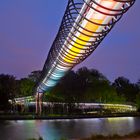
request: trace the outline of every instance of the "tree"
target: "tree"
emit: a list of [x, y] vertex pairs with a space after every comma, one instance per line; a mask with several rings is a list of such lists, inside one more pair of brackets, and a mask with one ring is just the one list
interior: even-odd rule
[[[76, 73], [78, 77], [79, 82], [77, 84], [80, 84], [81, 87], [82, 88], [82, 91], [85, 90], [89, 82], [90, 71], [86, 67], [83, 67], [77, 70]], [[79, 83], [80, 82], [80, 83]]]
[[64, 98], [66, 103], [67, 102], [74, 102], [79, 100], [79, 95], [78, 97], [79, 93], [79, 89], [80, 89], [78, 82], [79, 84], [79, 80], [76, 73], [73, 71], [71, 71], [67, 73], [67, 75], [62, 78], [59, 84], [61, 89], [61, 94]]
[[69, 71], [59, 82], [50, 92], [50, 95], [52, 95], [52, 97], [56, 97], [57, 95], [57, 98], [59, 101], [71, 103], [72, 102], [80, 102], [82, 100], [83, 96], [82, 96], [85, 90], [86, 86], [86, 79], [85, 79], [80, 75], [76, 73], [73, 71]]
[[109, 80], [101, 73], [97, 70], [93, 69], [87, 69], [86, 67], [82, 67], [75, 72], [74, 71], [70, 71], [66, 76], [62, 78], [58, 84], [51, 90], [49, 95], [48, 98], [51, 102], [52, 100], [54, 101], [71, 102], [94, 102], [113, 103], [123, 103], [125, 100], [125, 98], [122, 94], [121, 96], [117, 94], [116, 90], [111, 84]]
[[33, 94], [33, 90], [35, 83], [36, 82], [34, 82], [28, 78], [24, 78], [19, 81], [20, 82], [19, 87], [21, 97], [22, 96], [31, 96]]
[[89, 72], [88, 76], [88, 80], [87, 80], [88, 82], [86, 90], [84, 99], [86, 100], [84, 101], [91, 102], [102, 102], [106, 99], [104, 99], [105, 91], [107, 94], [106, 90], [107, 92], [107, 87], [109, 87], [109, 83], [110, 83], [105, 76], [98, 71], [99, 70], [92, 69], [91, 70], [87, 70], [89, 71], [88, 74]]
[[137, 85], [132, 83], [130, 83], [130, 82], [127, 78], [123, 77], [119, 77], [114, 81], [113, 85], [115, 88], [119, 96], [122, 96], [123, 95], [126, 99], [127, 102], [135, 102], [136, 96], [138, 94], [139, 90]]
[[36, 82], [38, 81], [41, 75], [41, 71], [39, 70], [37, 71], [32, 71], [31, 74], [28, 75], [28, 77], [31, 81]]
[[81, 88], [80, 95], [82, 98], [82, 102], [94, 102], [98, 100], [98, 102], [100, 101], [101, 103], [101, 97], [103, 100], [102, 96], [103, 98], [103, 92], [104, 94], [106, 89], [105, 87], [103, 91], [103, 89], [106, 85], [109, 86], [109, 82], [110, 83], [104, 75], [97, 70], [93, 69], [88, 69], [85, 67], [81, 67], [83, 68], [78, 69], [76, 73], [78, 75], [79, 79], [78, 85], [79, 83], [80, 85], [80, 90]]
[[14, 76], [10, 75], [1, 74], [0, 77], [0, 105], [2, 108], [3, 109], [8, 109], [8, 101], [9, 99], [13, 99], [17, 93], [17, 87], [16, 80]]
[[140, 91], [140, 78], [137, 83], [137, 85]]
[[90, 102], [94, 102], [109, 103], [124, 103], [125, 99], [123, 96], [118, 96], [116, 91], [114, 87], [110, 85], [110, 83], [107, 79], [106, 77], [101, 74], [101, 75], [96, 77], [94, 73], [93, 76], [90, 81], [90, 85], [89, 85], [85, 94], [85, 97], [86, 101]]
[[136, 105], [138, 109], [139, 112], [140, 110], [140, 91], [136, 96]]

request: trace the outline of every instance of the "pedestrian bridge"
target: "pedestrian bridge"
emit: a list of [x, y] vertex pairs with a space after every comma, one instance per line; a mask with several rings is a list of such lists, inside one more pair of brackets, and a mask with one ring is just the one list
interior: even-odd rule
[[[137, 110], [136, 106], [127, 104], [117, 104], [113, 103], [115, 104], [103, 103], [72, 103], [72, 105], [74, 105], [77, 109], [86, 110], [91, 110], [91, 112], [92, 114], [92, 111], [97, 110], [110, 110], [114, 112], [135, 112]], [[28, 97], [15, 98], [14, 101], [15, 105], [19, 105], [28, 107], [30, 106], [34, 106], [35, 108], [35, 98], [32, 96], [26, 96]], [[68, 106], [68, 103], [52, 102], [42, 102], [43, 106], [47, 108], [48, 107], [52, 108], [58, 106], [63, 108], [64, 106]], [[89, 112], [90, 114], [90, 111]]]
[[[70, 70], [75, 66], [85, 60], [88, 56], [92, 54], [106, 36], [111, 30], [118, 21], [122, 18], [123, 14], [127, 12], [130, 7], [134, 4], [135, 0], [69, 0], [58, 32], [56, 36], [48, 54], [48, 56], [44, 65], [40, 79], [38, 82], [37, 87], [37, 92], [43, 93], [49, 90], [56, 85], [63, 76]], [[56, 10], [53, 7], [52, 8], [52, 10]]]

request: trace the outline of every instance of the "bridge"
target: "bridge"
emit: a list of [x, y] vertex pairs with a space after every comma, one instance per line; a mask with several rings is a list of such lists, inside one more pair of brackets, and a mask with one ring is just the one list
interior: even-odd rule
[[61, 78], [70, 70], [76, 65], [83, 61], [98, 47], [101, 42], [111, 30], [114, 26], [122, 17], [124, 13], [126, 13], [129, 8], [134, 4], [135, 0], [69, 0], [62, 20], [61, 25], [54, 41], [48, 54], [48, 56], [44, 65], [40, 79], [37, 86], [37, 92], [39, 93], [43, 93], [49, 90], [56, 85]]
[[[74, 107], [80, 110], [82, 110], [86, 112], [91, 113], [101, 110], [103, 111], [104, 110], [109, 110], [116, 113], [121, 112], [119, 113], [128, 112], [135, 112], [137, 110], [136, 106], [129, 104], [121, 104], [113, 103], [115, 104], [107, 103], [71, 103], [75, 106]], [[31, 106], [35, 106], [36, 102], [35, 104], [35, 98], [32, 96], [28, 96], [26, 97], [14, 98], [14, 104], [11, 99], [10, 101], [9, 99], [9, 102], [15, 106], [19, 105], [25, 108], [25, 107], [29, 108]], [[49, 107], [50, 108], [52, 109], [57, 106], [58, 106], [62, 108], [65, 108], [63, 107], [68, 105], [68, 104], [64, 102], [63, 103], [61, 102], [42, 102], [42, 103], [45, 109], [47, 106], [47, 111]]]

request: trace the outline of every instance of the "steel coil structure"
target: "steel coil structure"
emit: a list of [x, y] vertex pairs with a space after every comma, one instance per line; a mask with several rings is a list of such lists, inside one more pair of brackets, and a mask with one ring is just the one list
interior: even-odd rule
[[68, 71], [88, 57], [99, 45], [101, 42], [114, 26], [121, 18], [126, 11], [134, 4], [135, 0], [69, 0], [58, 32], [49, 52], [48, 56], [43, 68], [39, 83], [38, 84], [37, 88], [37, 92], [43, 93], [48, 90], [55, 86], [58, 82]]

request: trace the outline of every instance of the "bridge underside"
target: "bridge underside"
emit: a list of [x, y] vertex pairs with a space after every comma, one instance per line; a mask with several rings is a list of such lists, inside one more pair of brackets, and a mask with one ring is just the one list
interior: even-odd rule
[[121, 19], [122, 15], [134, 4], [135, 0], [69, 0], [68, 3], [65, 13], [62, 20], [61, 25], [54, 41], [49, 52], [46, 62], [45, 62], [41, 77], [37, 87], [37, 92], [42, 93], [50, 89], [55, 86], [60, 79], [61, 78], [71, 69], [76, 65], [86, 59], [98, 46], [105, 37], [110, 31], [116, 23], [117, 22]]

